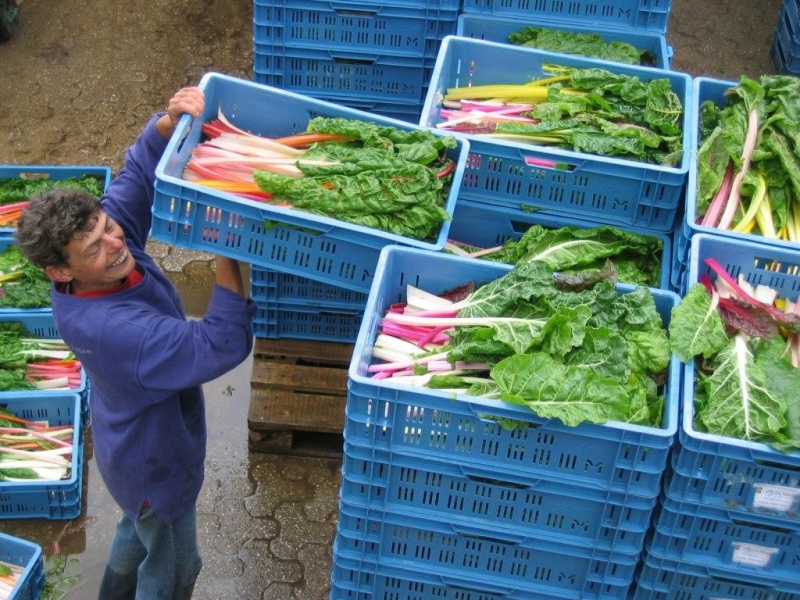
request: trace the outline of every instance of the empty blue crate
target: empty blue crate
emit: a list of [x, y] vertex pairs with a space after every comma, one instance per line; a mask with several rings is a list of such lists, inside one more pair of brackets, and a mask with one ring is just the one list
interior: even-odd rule
[[264, 338], [286, 338], [351, 343], [355, 342], [363, 315], [363, 311], [337, 307], [323, 308], [297, 303], [259, 303], [253, 319], [253, 329], [255, 337]]
[[464, 0], [462, 10], [466, 14], [476, 13], [515, 18], [564, 21], [588, 26], [621, 28], [642, 31], [666, 32], [672, 0], [572, 0], [566, 3], [562, 0]]
[[72, 444], [73, 448], [72, 467], [68, 478], [60, 481], [0, 482], [0, 519], [42, 518], [56, 520], [68, 520], [79, 516], [81, 506], [84, 441], [82, 433], [81, 400], [78, 394], [58, 394], [53, 393], [46, 398], [40, 396], [28, 397], [0, 398], [0, 406], [27, 420], [47, 421], [51, 425], [68, 425], [73, 427]]
[[771, 239], [749, 233], [744, 233], [697, 224], [699, 218], [697, 193], [698, 179], [698, 171], [697, 152], [702, 142], [699, 137], [699, 117], [701, 106], [706, 101], [713, 102], [721, 108], [725, 106], [725, 92], [738, 85], [737, 82], [700, 77], [694, 80], [691, 110], [695, 117], [690, 140], [691, 155], [686, 192], [686, 207], [685, 216], [676, 229], [672, 274], [673, 283], [676, 289], [683, 289], [689, 257], [689, 244], [692, 237], [698, 233], [712, 234], [737, 241], [765, 243], [796, 252], [800, 251], [800, 243]]
[[15, 585], [7, 597], [10, 600], [38, 600], [43, 592], [45, 581], [45, 573], [41, 548], [38, 544], [0, 532], [0, 562], [22, 568], [22, 572], [19, 576]]
[[[5, 180], [9, 179], [36, 180], [45, 179], [54, 181], [91, 176], [97, 177], [102, 184], [103, 191], [107, 188], [111, 180], [111, 169], [103, 166], [68, 166], [46, 165], [0, 165], [0, 179]], [[0, 227], [0, 233], [11, 233], [15, 232], [15, 227]]]
[[[450, 229], [450, 240], [482, 248], [492, 248], [500, 246], [510, 240], [518, 240], [534, 225], [549, 229], [557, 229], [565, 227], [588, 228], [606, 224], [536, 212], [528, 212], [516, 209], [460, 199], [456, 206]], [[652, 285], [661, 289], [671, 289], [670, 284], [671, 253], [672, 243], [671, 236], [661, 232], [622, 226], [617, 226], [622, 230], [650, 236], [660, 241], [662, 245], [661, 251], [658, 255], [642, 259], [658, 265], [659, 277]]]
[[334, 558], [414, 571], [454, 581], [468, 581], [477, 589], [493, 590], [512, 587], [523, 593], [548, 595], [562, 599], [586, 598], [592, 595], [588, 592], [601, 586], [623, 599], [633, 579], [638, 556], [586, 548], [578, 548], [521, 534], [505, 535], [489, 528], [467, 527], [441, 519], [432, 520], [419, 518], [412, 519], [389, 512], [363, 509], [340, 503], [336, 537], [333, 546]]
[[642, 51], [646, 51], [649, 55], [641, 65], [663, 69], [670, 69], [671, 48], [667, 46], [665, 36], [660, 33], [619, 28], [599, 28], [593, 24], [580, 25], [570, 21], [561, 21], [546, 19], [538, 19], [533, 17], [511, 18], [496, 17], [480, 14], [464, 13], [459, 16], [456, 33], [458, 36], [500, 43], [510, 44], [509, 35], [530, 27], [564, 31], [576, 34], [598, 34], [606, 43], [617, 42], [627, 43]]
[[434, 3], [421, 7], [347, 1], [313, 0], [255, 0], [253, 43], [291, 48], [384, 54], [414, 58], [435, 58], [441, 38], [455, 33], [458, 14], [458, 7], [447, 8]]
[[[695, 364], [684, 365], [682, 420], [676, 452], [672, 459], [673, 472], [669, 476], [667, 491], [673, 497], [712, 506], [780, 517], [797, 524], [800, 520], [800, 451], [783, 453], [761, 442], [749, 441], [704, 432], [696, 427], [694, 400]], [[778, 247], [705, 234], [697, 234], [692, 239], [686, 289], [705, 275], [715, 277], [703, 261], [708, 258], [715, 258], [733, 278], [741, 277], [754, 286], [761, 284], [774, 288], [782, 298], [797, 301], [800, 294], [800, 253]]]
[[470, 143], [470, 153], [460, 190], [460, 198], [531, 211], [542, 210], [552, 214], [632, 226], [670, 233], [681, 211], [689, 163], [690, 132], [694, 127], [690, 110], [691, 80], [689, 75], [672, 71], [620, 64], [483, 40], [448, 36], [442, 43], [419, 122], [432, 129], [442, 123], [443, 100], [449, 88], [473, 85], [506, 84], [522, 84], [545, 76], [543, 66], [550, 64], [579, 68], [601, 68], [613, 73], [637, 77], [643, 82], [666, 79], [682, 104], [681, 122], [683, 154], [676, 166], [666, 166], [515, 141], [494, 139], [472, 134], [462, 134]]
[[645, 554], [636, 577], [636, 582], [632, 589], [630, 600], [703, 600], [730, 598], [754, 600], [800, 600], [800, 587], [769, 577], [765, 577], [748, 574], [746, 578], [729, 570], [713, 568], [688, 561], [681, 561]]
[[660, 501], [651, 537], [646, 544], [650, 555], [676, 560], [688, 561], [714, 568], [729, 570], [733, 578], [744, 580], [751, 575], [770, 577], [788, 583], [790, 587], [800, 588], [800, 523], [762, 515], [713, 507], [701, 504], [674, 499], [666, 495]]
[[[157, 167], [151, 236], [155, 239], [184, 248], [202, 250], [244, 261], [261, 268], [267, 268], [306, 277], [362, 292], [369, 290], [381, 248], [396, 244], [436, 251], [444, 248], [449, 230], [449, 221], [443, 222], [435, 240], [420, 240], [301, 211], [248, 200], [185, 180], [183, 172], [195, 146], [202, 141], [202, 125], [206, 121], [215, 119], [219, 109], [240, 128], [259, 135], [278, 137], [305, 131], [310, 120], [318, 116], [361, 120], [406, 131], [423, 130], [421, 127], [217, 73], [207, 73], [198, 85], [205, 91], [206, 112], [196, 119], [185, 118], [180, 122]], [[468, 150], [468, 142], [457, 138], [457, 146], [447, 154], [456, 164], [444, 201], [445, 212], [452, 217]]]
[[[368, 368], [373, 362], [372, 349], [383, 316], [390, 305], [404, 300], [408, 283], [436, 295], [471, 282], [477, 285], [495, 280], [512, 269], [507, 265], [395, 246], [383, 249], [348, 373], [348, 394], [346, 408], [345, 440], [351, 445], [381, 450], [438, 464], [465, 465], [497, 472], [509, 477], [538, 477], [599, 490], [611, 490], [649, 498], [657, 496], [669, 452], [677, 430], [680, 372], [676, 356], [671, 360], [663, 393], [664, 411], [659, 428], [616, 422], [599, 424], [582, 423], [575, 427], [566, 426], [557, 419], [543, 419], [527, 408], [489, 399], [406, 385], [370, 376]], [[666, 328], [679, 296], [669, 291], [650, 289]], [[518, 423], [512, 428], [503, 427], [503, 419]], [[619, 285], [619, 293], [633, 290], [631, 286]]]
[[469, 465], [431, 463], [388, 452], [345, 444], [340, 499], [342, 503], [366, 509], [382, 510], [407, 517], [409, 523], [419, 518], [443, 521], [460, 526], [483, 528], [499, 536], [527, 536], [579, 548], [594, 548], [638, 556], [642, 549], [656, 499], [638, 497], [611, 491], [602, 491], [551, 481], [545, 478], [521, 477]]
[[359, 292], [346, 288], [331, 285], [309, 278], [251, 266], [250, 273], [251, 297], [258, 302], [278, 302], [304, 304], [311, 307], [328, 308], [335, 307], [363, 311], [368, 297], [367, 292]]
[[411, 103], [421, 106], [432, 75], [435, 58], [412, 58], [384, 53], [295, 48], [256, 43], [254, 54], [254, 82], [328, 101], [345, 104], [351, 100], [355, 102]]

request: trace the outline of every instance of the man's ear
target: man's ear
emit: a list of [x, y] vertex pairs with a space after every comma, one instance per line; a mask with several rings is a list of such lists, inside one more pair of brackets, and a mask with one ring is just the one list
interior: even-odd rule
[[69, 283], [73, 278], [70, 268], [66, 265], [61, 265], [57, 266], [46, 266], [44, 269], [45, 274], [52, 280], [61, 283]]

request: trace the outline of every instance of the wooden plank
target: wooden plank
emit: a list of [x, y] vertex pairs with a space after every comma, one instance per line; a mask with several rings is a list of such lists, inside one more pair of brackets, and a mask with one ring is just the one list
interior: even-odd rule
[[272, 389], [286, 389], [306, 393], [313, 393], [333, 395], [346, 393], [347, 385], [347, 370], [343, 368], [335, 368], [316, 366], [309, 366], [254, 360], [250, 386]]
[[341, 457], [347, 388], [347, 372], [353, 348], [352, 344], [286, 339], [262, 339], [256, 339], [251, 386], [251, 396], [248, 416], [249, 446], [252, 451], [302, 456]]
[[265, 359], [271, 361], [277, 361], [298, 362], [306, 364], [335, 364], [347, 366], [352, 356], [354, 345], [345, 343], [290, 339], [273, 339], [257, 338], [254, 347], [254, 358], [259, 359]]
[[252, 430], [298, 430], [342, 434], [345, 418], [345, 396], [306, 394], [285, 390], [270, 390], [263, 388], [252, 388], [248, 419], [248, 427]]
[[336, 459], [341, 460], [343, 452], [343, 437], [339, 434], [330, 434], [315, 432], [293, 431], [276, 432], [272, 431], [250, 431], [248, 443], [249, 449], [254, 452], [273, 454], [282, 454], [306, 457]]

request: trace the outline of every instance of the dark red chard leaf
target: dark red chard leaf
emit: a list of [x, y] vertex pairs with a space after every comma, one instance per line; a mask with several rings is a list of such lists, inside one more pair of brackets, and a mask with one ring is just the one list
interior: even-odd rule
[[761, 307], [733, 298], [719, 298], [718, 310], [730, 335], [741, 332], [751, 337], [772, 338], [780, 334], [778, 325], [771, 314]]

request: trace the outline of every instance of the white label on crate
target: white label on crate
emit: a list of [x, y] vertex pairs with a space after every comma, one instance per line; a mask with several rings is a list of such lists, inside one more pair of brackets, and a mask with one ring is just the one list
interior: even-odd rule
[[785, 486], [772, 485], [768, 484], [756, 484], [753, 502], [753, 507], [767, 509], [782, 512], [787, 512], [792, 509], [795, 503], [800, 501], [800, 488], [793, 488]]
[[735, 542], [733, 545], [733, 561], [739, 564], [758, 567], [766, 567], [769, 563], [773, 555], [778, 553], [778, 548], [771, 548], [748, 543]]

